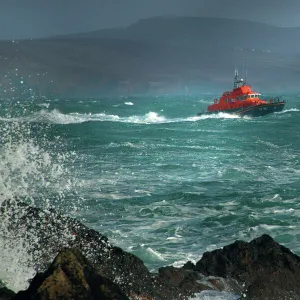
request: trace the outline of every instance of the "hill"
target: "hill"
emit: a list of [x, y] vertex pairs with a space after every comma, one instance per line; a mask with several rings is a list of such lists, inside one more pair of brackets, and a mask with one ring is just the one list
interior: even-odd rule
[[0, 41], [0, 83], [2, 87], [1, 94], [16, 93], [32, 93], [74, 96], [91, 96], [113, 94], [151, 93], [218, 92], [231, 87], [234, 68], [238, 67], [242, 73], [247, 68], [248, 79], [253, 86], [261, 91], [274, 92], [299, 91], [300, 59], [300, 28], [281, 28], [261, 23], [239, 20], [212, 18], [178, 17], [156, 17], [139, 21], [126, 28], [104, 30], [32, 40]]

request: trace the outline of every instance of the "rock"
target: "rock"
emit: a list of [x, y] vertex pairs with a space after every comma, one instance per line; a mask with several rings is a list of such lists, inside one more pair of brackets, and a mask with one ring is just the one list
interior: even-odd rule
[[256, 300], [265, 299], [279, 300], [286, 299], [300, 299], [300, 287], [299, 283], [300, 273], [300, 257], [292, 253], [290, 250], [274, 241], [269, 235], [263, 235], [249, 242], [238, 241], [221, 249], [216, 250], [204, 253], [203, 257], [197, 263], [194, 270], [199, 272], [207, 276], [219, 276], [225, 278], [229, 278], [236, 279], [239, 283], [245, 287], [244, 293], [246, 298]]
[[37, 274], [32, 281], [29, 287], [26, 291], [19, 292], [12, 300], [54, 300], [58, 299], [63, 300], [71, 299], [116, 300], [124, 300], [129, 299], [115, 283], [99, 274], [79, 251], [72, 249], [63, 249], [55, 259], [48, 269], [44, 274]]
[[160, 280], [164, 281], [170, 287], [176, 287], [183, 295], [187, 295], [191, 296], [195, 293], [198, 293], [204, 290], [209, 290], [213, 288], [198, 281], [202, 280], [200, 274], [194, 271], [181, 268], [176, 268], [172, 266], [167, 267], [163, 267], [159, 269], [159, 276]]
[[186, 262], [182, 268], [185, 269], [189, 270], [193, 270], [195, 267], [195, 266], [191, 261], [187, 261], [189, 262]]
[[15, 294], [14, 292], [10, 290], [0, 281], [0, 300], [8, 300], [12, 299], [12, 298]]

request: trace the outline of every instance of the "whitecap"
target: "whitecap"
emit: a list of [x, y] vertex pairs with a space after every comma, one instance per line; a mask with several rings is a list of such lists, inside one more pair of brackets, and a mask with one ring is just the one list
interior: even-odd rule
[[150, 247], [149, 247], [146, 249], [149, 254], [151, 254], [151, 256], [152, 256], [162, 261], [163, 261], [165, 260], [161, 254], [157, 251], [154, 250]]
[[220, 112], [221, 113], [203, 115], [190, 117], [187, 118], [187, 121], [196, 121], [210, 119], [240, 119], [241, 117], [241, 116], [234, 114], [232, 114]]
[[40, 103], [42, 104], [37, 104], [37, 106], [48, 108], [49, 108], [50, 104], [51, 103]]
[[290, 108], [292, 109], [287, 109], [280, 112], [274, 112], [277, 114], [282, 114], [290, 112], [299, 112], [300, 110], [296, 108]]
[[121, 119], [125, 122], [136, 123], [163, 123], [167, 122], [166, 118], [163, 116], [155, 112], [150, 112], [142, 116], [133, 116], [126, 118]]

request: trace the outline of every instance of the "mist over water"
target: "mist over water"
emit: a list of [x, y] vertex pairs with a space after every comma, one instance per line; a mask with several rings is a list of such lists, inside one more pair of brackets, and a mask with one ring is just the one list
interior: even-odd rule
[[[300, 225], [299, 189], [300, 169], [300, 133], [299, 129], [300, 99], [298, 95], [286, 97], [287, 105], [283, 112], [259, 118], [246, 118], [225, 114], [196, 117], [197, 112], [204, 110], [214, 97], [210, 95], [197, 96], [127, 97], [112, 98], [64, 99], [31, 98], [27, 100], [5, 99], [1, 101], [0, 120], [1, 124], [0, 165], [0, 202], [10, 199], [34, 205], [46, 211], [53, 206], [67, 215], [78, 219], [88, 226], [106, 235], [112, 243], [139, 256], [151, 271], [165, 265], [180, 266], [188, 260], [197, 261], [204, 252], [219, 248], [238, 239], [248, 241], [264, 233], [269, 234], [279, 242], [299, 254]], [[0, 245], [3, 251], [0, 262], [3, 271], [0, 277], [14, 290], [25, 288], [35, 272], [33, 259], [26, 250], [35, 238], [33, 231], [29, 236], [22, 232], [17, 236], [11, 236], [8, 227], [9, 217], [1, 225]], [[199, 295], [199, 299], [215, 299], [211, 295]], [[226, 295], [218, 295], [219, 299], [233, 299]]]

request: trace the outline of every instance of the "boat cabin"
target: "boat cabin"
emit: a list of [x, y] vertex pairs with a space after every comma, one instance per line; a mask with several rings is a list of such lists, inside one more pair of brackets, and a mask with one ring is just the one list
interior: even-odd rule
[[208, 111], [222, 111], [239, 109], [245, 107], [267, 103], [266, 101], [261, 99], [261, 94], [253, 91], [251, 85], [246, 84], [246, 83], [243, 79], [239, 79], [236, 71], [235, 76], [233, 90], [224, 92], [220, 99], [215, 99], [212, 105], [208, 106]]

